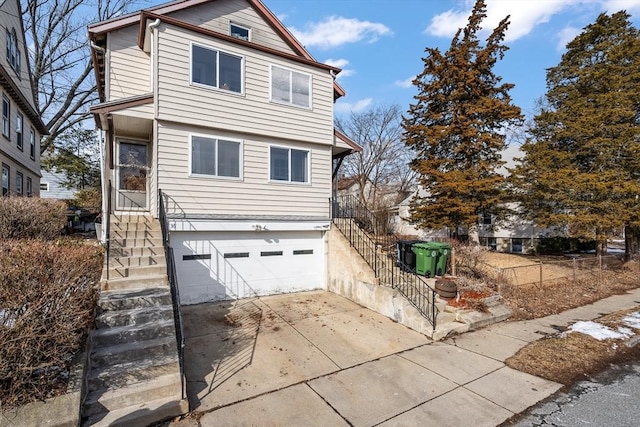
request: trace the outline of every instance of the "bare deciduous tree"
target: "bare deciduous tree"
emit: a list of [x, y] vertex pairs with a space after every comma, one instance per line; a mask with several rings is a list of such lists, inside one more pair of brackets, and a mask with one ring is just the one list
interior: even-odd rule
[[359, 113], [352, 112], [347, 119], [336, 119], [336, 127], [363, 147], [363, 151], [346, 157], [343, 167], [346, 175], [357, 178], [360, 200], [371, 210], [380, 209], [382, 205], [395, 204], [408, 195], [415, 180], [415, 174], [407, 165], [412, 155], [401, 141], [401, 127], [402, 111], [398, 105], [385, 105]]
[[36, 107], [51, 134], [41, 141], [41, 152], [54, 147], [56, 138], [87, 118], [89, 114], [89, 106], [97, 101], [96, 85], [93, 77], [89, 42], [86, 32], [87, 25], [92, 22], [104, 20], [124, 14], [134, 0], [96, 0], [92, 1], [80, 0], [22, 0], [21, 4], [34, 87]]

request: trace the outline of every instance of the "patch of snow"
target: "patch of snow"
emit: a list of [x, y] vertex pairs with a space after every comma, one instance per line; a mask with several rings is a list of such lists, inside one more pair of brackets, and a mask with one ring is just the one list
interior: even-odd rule
[[607, 339], [623, 339], [628, 337], [634, 335], [632, 331], [626, 328], [618, 328], [617, 332], [601, 324], [590, 321], [579, 321], [568, 328], [568, 332], [579, 332], [590, 336], [600, 341]]
[[622, 320], [626, 326], [627, 326], [631, 328], [640, 329], [640, 312], [634, 312], [629, 315], [624, 317]]

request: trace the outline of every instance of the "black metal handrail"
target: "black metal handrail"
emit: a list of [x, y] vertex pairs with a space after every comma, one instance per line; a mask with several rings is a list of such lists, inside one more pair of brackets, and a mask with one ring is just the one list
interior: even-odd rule
[[106, 256], [106, 279], [109, 280], [110, 274], [109, 270], [110, 260], [110, 224], [111, 214], [112, 184], [111, 180], [108, 181], [107, 198], [107, 211], [105, 216], [103, 213], [103, 221], [105, 228], [105, 234]]
[[334, 223], [349, 241], [351, 245], [363, 258], [373, 270], [376, 278], [384, 285], [388, 285], [396, 289], [432, 324], [434, 332], [436, 328], [437, 315], [439, 311], [435, 303], [436, 293], [423, 278], [406, 266], [396, 260], [395, 251], [398, 238], [387, 230], [386, 216], [381, 220], [354, 196], [341, 196], [332, 203], [333, 210], [332, 215]]
[[159, 219], [161, 227], [163, 243], [165, 254], [167, 270], [167, 274], [172, 298], [174, 320], [176, 337], [181, 375], [182, 393], [182, 398], [186, 399], [185, 388], [184, 359], [185, 339], [183, 329], [183, 320], [180, 308], [180, 297], [173, 251], [170, 245], [170, 236], [165, 205], [165, 196], [161, 189], [158, 193]]

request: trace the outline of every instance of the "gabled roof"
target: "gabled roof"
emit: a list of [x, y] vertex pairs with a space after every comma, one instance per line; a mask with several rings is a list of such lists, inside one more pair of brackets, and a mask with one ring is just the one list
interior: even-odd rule
[[[246, 0], [251, 6], [293, 50], [297, 54], [294, 55], [254, 43], [202, 28], [171, 18], [167, 14], [211, 2], [217, 0], [179, 0], [155, 6], [130, 14], [93, 24], [88, 27], [90, 40], [93, 46], [100, 48], [107, 33], [136, 24], [140, 25], [138, 45], [142, 47], [144, 42], [146, 23], [148, 19], [160, 19], [173, 25], [178, 25], [203, 34], [270, 53], [310, 65], [314, 65], [331, 71], [335, 74], [339, 73], [342, 69], [317, 62], [313, 57], [266, 6], [259, 0]], [[100, 99], [104, 101], [104, 58], [93, 48], [92, 55]], [[342, 87], [334, 81], [334, 99], [344, 96], [345, 92]]]

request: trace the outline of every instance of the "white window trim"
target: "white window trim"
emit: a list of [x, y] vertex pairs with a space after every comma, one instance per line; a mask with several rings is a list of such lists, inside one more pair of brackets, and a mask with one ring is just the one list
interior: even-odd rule
[[[193, 133], [189, 133], [188, 140], [188, 151], [189, 155], [188, 160], [188, 177], [221, 180], [243, 181], [243, 153], [244, 141], [240, 139], [232, 138], [209, 134]], [[192, 173], [192, 143], [193, 137], [199, 137], [216, 140], [216, 161], [218, 161], [218, 146], [217, 141], [220, 140], [239, 143], [239, 177], [220, 176], [218, 175], [200, 174]], [[218, 170], [218, 165], [216, 165], [216, 173]]]
[[[274, 64], [270, 64], [269, 85], [269, 98], [270, 102], [281, 105], [289, 106], [302, 109], [308, 110], [312, 110], [313, 104], [313, 98], [312, 94], [313, 84], [313, 78], [312, 74], [304, 72], [294, 69]], [[273, 99], [273, 69], [274, 67], [308, 76], [309, 78], [309, 106], [304, 106], [293, 103], [293, 95], [290, 87], [291, 102], [287, 102]]]
[[[251, 41], [252, 39], [252, 30], [249, 26], [243, 25], [233, 21], [229, 21], [229, 35], [233, 37], [231, 29], [232, 25], [233, 26], [247, 30], [248, 34], [248, 39], [244, 41]], [[239, 38], [241, 40], [245, 40], [240, 38]]]
[[[295, 185], [310, 186], [312, 181], [311, 172], [311, 156], [312, 152], [310, 149], [300, 148], [283, 145], [273, 144], [269, 144], [268, 149], [268, 166], [267, 170], [268, 176], [268, 180], [270, 183], [290, 185]], [[285, 149], [289, 150], [289, 180], [277, 180], [271, 179], [271, 148], [278, 148]], [[305, 182], [291, 181], [291, 149], [295, 150], [307, 152], [307, 170], [308, 180]]]
[[[2, 114], [2, 134], [5, 138], [10, 139], [11, 133], [11, 102], [9, 98], [3, 92], [2, 97], [2, 101], [3, 107], [5, 106], [4, 105], [5, 100], [8, 106], [7, 110], [8, 116], [4, 117], [4, 108]], [[4, 134], [4, 124], [6, 120], [8, 134]]]
[[[191, 41], [189, 49], [189, 84], [195, 87], [237, 96], [244, 96], [245, 92], [245, 56], [240, 54], [234, 53], [214, 47]], [[197, 46], [206, 49], [215, 51], [219, 53], [221, 52], [241, 59], [240, 75], [241, 83], [241, 92], [235, 92], [231, 90], [224, 89], [217, 86], [212, 86], [196, 82], [193, 81], [193, 46]], [[218, 67], [216, 71], [216, 76], [219, 84], [219, 59], [216, 63]]]

